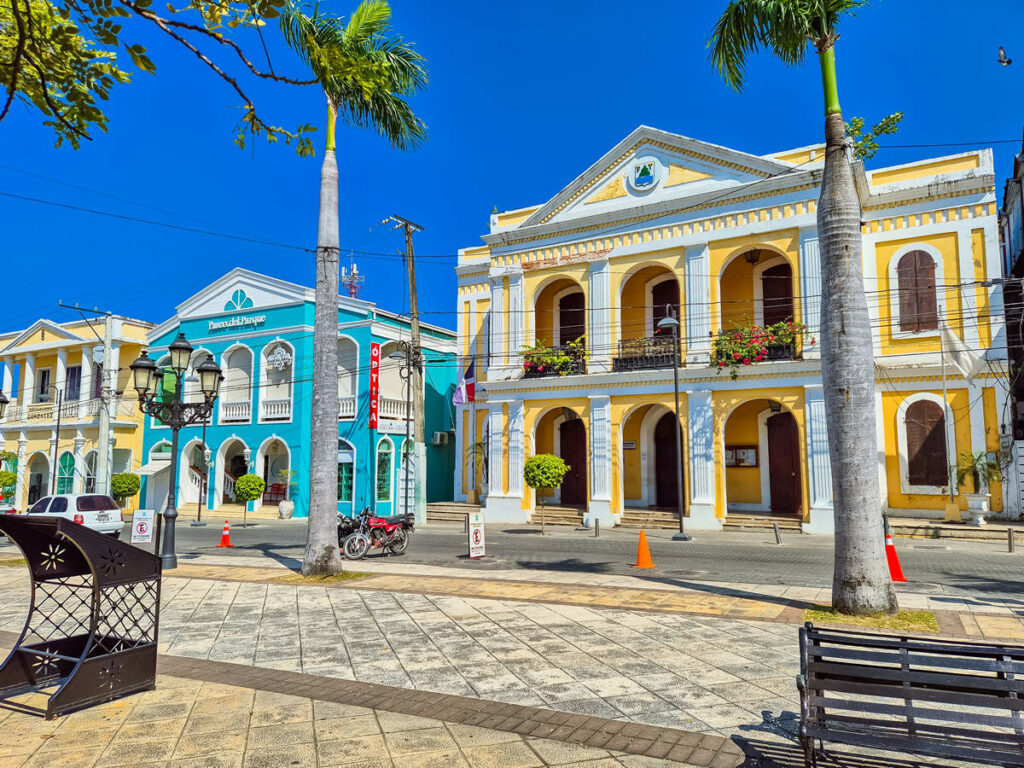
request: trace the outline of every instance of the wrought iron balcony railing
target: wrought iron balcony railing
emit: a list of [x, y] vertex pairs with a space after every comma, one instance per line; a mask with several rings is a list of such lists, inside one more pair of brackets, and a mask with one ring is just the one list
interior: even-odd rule
[[536, 348], [524, 354], [523, 378], [538, 378], [552, 376], [578, 375], [586, 373], [586, 350], [580, 343], [544, 348]]
[[[618, 344], [618, 353], [612, 362], [612, 372], [659, 369], [672, 367], [674, 361], [673, 336], [666, 335], [662, 336], [620, 340]], [[674, 344], [682, 365], [681, 345], [677, 339]]]

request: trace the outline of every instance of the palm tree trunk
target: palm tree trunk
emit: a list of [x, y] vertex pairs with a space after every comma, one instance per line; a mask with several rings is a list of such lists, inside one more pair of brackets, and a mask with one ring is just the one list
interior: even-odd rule
[[846, 147], [845, 126], [835, 92], [834, 60], [831, 47], [821, 55], [826, 95], [826, 152], [821, 194], [817, 211], [818, 234], [822, 248], [821, 351], [823, 383], [834, 494], [835, 548], [832, 601], [834, 608], [843, 613], [858, 615], [875, 612], [894, 613], [899, 609], [885, 559], [875, 426], [874, 350], [862, 274], [861, 208]]
[[338, 173], [334, 141], [336, 109], [328, 98], [327, 142], [321, 172], [320, 204], [316, 260], [315, 313], [314, 324], [313, 383], [308, 534], [302, 570], [304, 576], [338, 574], [342, 569], [337, 532], [337, 434], [338, 414], [337, 387], [337, 337], [339, 277]]

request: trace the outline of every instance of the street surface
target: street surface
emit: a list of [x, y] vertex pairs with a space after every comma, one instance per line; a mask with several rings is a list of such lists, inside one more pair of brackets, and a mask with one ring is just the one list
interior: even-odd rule
[[[461, 524], [432, 523], [416, 529], [407, 553], [394, 561], [476, 570], [499, 569], [546, 570], [634, 575], [638, 529], [602, 530], [600, 538], [594, 539], [593, 532], [550, 526], [542, 537], [537, 526], [487, 525], [487, 557], [480, 562], [467, 559], [467, 540]], [[771, 531], [696, 533], [691, 543], [671, 542], [671, 531], [653, 530], [646, 533], [657, 568], [644, 574], [649, 578], [680, 578], [710, 581], [818, 587], [831, 586], [833, 550], [831, 537], [784, 535], [782, 547], [775, 544]], [[901, 590], [989, 596], [1018, 597], [1024, 578], [1024, 546], [1011, 555], [1002, 541], [941, 541], [896, 539], [903, 570], [909, 581]], [[264, 556], [294, 567], [301, 562], [306, 533], [305, 521], [261, 521], [246, 528], [234, 523], [231, 528], [232, 549], [217, 549], [223, 521], [212, 517], [208, 526], [200, 528], [189, 527], [187, 519], [177, 525], [178, 552], [182, 563], [197, 555]], [[387, 561], [382, 555], [370, 555], [372, 562]]]

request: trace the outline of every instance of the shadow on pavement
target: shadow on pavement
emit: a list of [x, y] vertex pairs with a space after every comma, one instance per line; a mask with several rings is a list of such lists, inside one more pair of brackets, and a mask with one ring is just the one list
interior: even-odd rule
[[651, 574], [637, 573], [635, 577], [640, 580], [672, 585], [695, 591], [727, 597], [734, 597], [755, 600], [767, 603], [773, 603], [785, 607], [795, 607], [799, 609], [818, 607], [818, 603], [775, 595], [752, 592], [737, 588], [694, 582], [672, 577], [659, 577]]
[[[269, 543], [261, 543], [257, 544], [238, 544], [231, 548], [237, 553], [241, 551], [257, 551], [263, 555], [293, 570], [301, 568], [303, 559], [281, 554], [276, 551], [276, 546]], [[216, 552], [216, 549], [211, 548], [211, 551]]]
[[622, 564], [614, 562], [602, 562], [598, 563], [585, 561], [575, 558], [550, 561], [531, 561], [519, 560], [515, 561], [518, 567], [529, 570], [546, 570], [584, 573], [583, 572], [609, 573], [614, 568]]
[[[733, 741], [743, 750], [747, 757], [741, 768], [804, 768], [805, 764], [803, 750], [799, 744], [778, 743], [733, 736]], [[842, 752], [827, 748], [824, 753], [819, 751], [817, 762], [818, 768], [949, 768], [956, 764], [893, 758], [890, 754], [864, 755]]]

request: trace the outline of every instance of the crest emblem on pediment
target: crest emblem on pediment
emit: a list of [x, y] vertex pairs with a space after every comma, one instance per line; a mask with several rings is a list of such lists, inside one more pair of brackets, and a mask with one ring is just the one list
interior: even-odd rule
[[636, 158], [632, 163], [627, 178], [629, 185], [634, 192], [643, 193], [654, 189], [660, 180], [661, 172], [661, 165], [656, 158], [649, 156]]
[[224, 306], [224, 311], [237, 311], [251, 308], [255, 305], [252, 300], [244, 290], [239, 289], [234, 292]]

